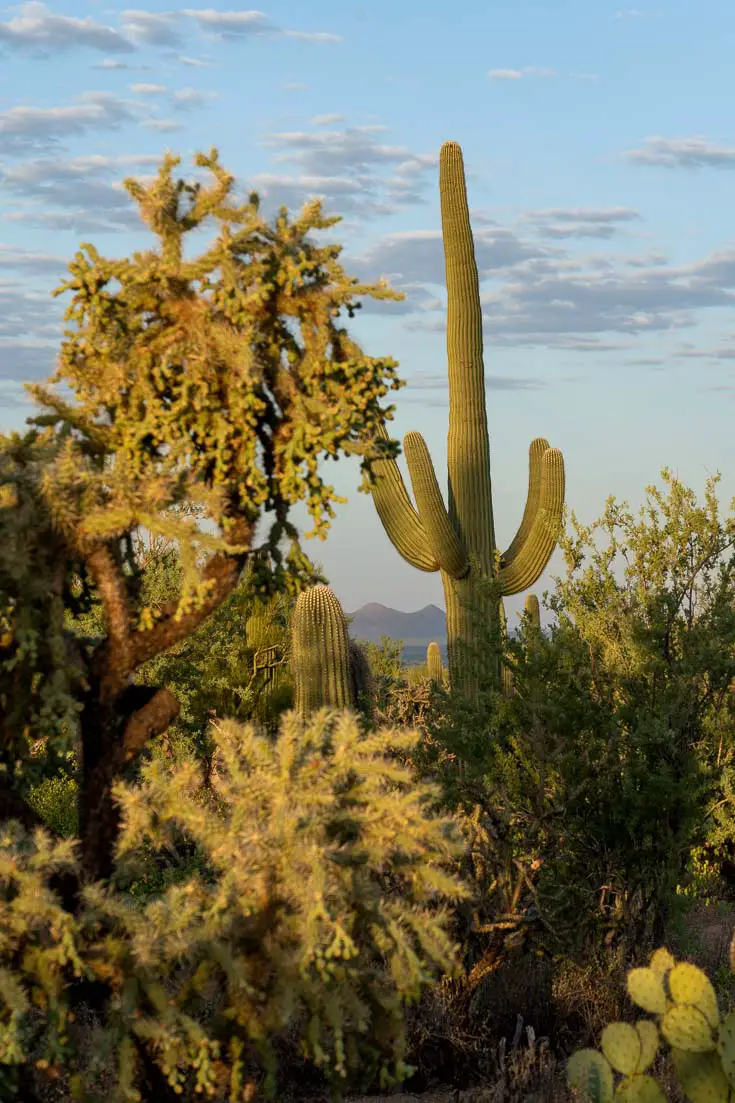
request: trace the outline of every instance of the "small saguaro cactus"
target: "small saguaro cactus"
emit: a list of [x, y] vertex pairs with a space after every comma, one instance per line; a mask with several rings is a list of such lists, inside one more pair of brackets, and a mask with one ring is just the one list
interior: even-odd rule
[[431, 681], [437, 685], [441, 685], [443, 678], [443, 667], [440, 647], [436, 642], [432, 641], [427, 645], [426, 661], [428, 676]]
[[291, 633], [291, 670], [295, 686], [295, 709], [303, 718], [322, 707], [358, 709], [369, 718], [372, 708], [372, 681], [367, 657], [361, 647], [349, 638], [347, 618], [338, 599], [329, 586], [320, 584], [303, 591], [297, 599], [293, 613]]
[[[409, 432], [404, 439], [404, 450], [415, 499], [412, 504], [395, 459], [375, 461], [372, 494], [381, 521], [397, 551], [414, 567], [427, 572], [441, 571], [446, 603], [449, 670], [452, 687], [472, 696], [488, 677], [499, 685], [500, 662], [485, 670], [480, 644], [491, 617], [504, 629], [502, 597], [521, 592], [537, 582], [555, 547], [563, 511], [565, 478], [562, 454], [541, 437], [531, 442], [528, 497], [518, 532], [506, 551], [498, 556], [494, 528], [484, 370], [481, 302], [467, 198], [462, 152], [457, 142], [446, 142], [440, 152], [440, 200], [448, 300], [447, 315], [447, 345], [449, 386], [448, 471], [448, 502], [445, 506], [426, 442], [419, 432]], [[499, 599], [490, 599], [480, 580], [494, 579]], [[389, 436], [383, 425], [380, 435]]]
[[531, 627], [536, 632], [540, 632], [541, 627], [540, 614], [540, 607], [538, 598], [534, 593], [529, 593], [526, 597], [524, 604], [524, 609]]

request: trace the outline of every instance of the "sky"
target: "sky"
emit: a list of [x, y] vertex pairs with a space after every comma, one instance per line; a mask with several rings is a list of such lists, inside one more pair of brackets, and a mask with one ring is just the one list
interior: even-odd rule
[[[568, 506], [587, 524], [600, 515], [609, 494], [637, 506], [666, 465], [701, 496], [707, 475], [720, 471], [723, 508], [735, 494], [735, 124], [733, 120], [735, 7], [729, 0], [664, 0], [649, 8], [621, 8], [604, 0], [516, 0], [511, 4], [327, 0], [273, 3], [263, 12], [238, 7], [176, 8], [153, 2], [142, 10], [84, 0], [48, 5], [34, 1], [0, 10], [0, 431], [20, 430], [33, 408], [22, 385], [53, 373], [66, 297], [50, 298], [80, 243], [91, 240], [105, 257], [122, 257], [153, 244], [122, 184], [124, 176], [153, 177], [166, 149], [182, 157], [179, 174], [194, 179], [193, 155], [216, 145], [241, 194], [258, 190], [266, 213], [322, 196], [326, 213], [344, 216], [327, 237], [343, 245], [346, 272], [370, 282], [382, 276], [407, 296], [401, 304], [368, 301], [348, 328], [370, 356], [394, 356], [408, 385], [395, 394], [394, 436], [419, 429], [427, 439], [442, 486], [446, 484], [447, 390], [444, 271], [438, 196], [438, 153], [444, 140], [459, 141], [463, 150], [481, 291], [495, 524], [500, 547], [509, 545], [524, 509], [529, 441], [541, 435], [565, 454]], [[327, 541], [308, 544], [348, 612], [372, 600], [407, 612], [443, 600], [440, 576], [417, 571], [400, 558], [383, 531], [369, 497], [358, 493], [358, 465], [349, 459], [325, 470], [348, 504], [341, 505]], [[541, 595], [563, 568], [558, 552], [534, 590]], [[506, 603], [512, 617], [523, 596]]]

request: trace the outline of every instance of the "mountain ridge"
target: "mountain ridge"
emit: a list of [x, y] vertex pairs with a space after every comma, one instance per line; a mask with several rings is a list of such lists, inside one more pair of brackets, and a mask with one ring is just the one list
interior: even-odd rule
[[371, 602], [348, 614], [350, 621], [350, 633], [353, 638], [379, 644], [382, 635], [402, 642], [406, 648], [426, 647], [429, 642], [434, 641], [444, 647], [446, 643], [446, 613], [435, 604], [429, 604], [420, 609], [410, 613], [397, 610], [378, 602]]

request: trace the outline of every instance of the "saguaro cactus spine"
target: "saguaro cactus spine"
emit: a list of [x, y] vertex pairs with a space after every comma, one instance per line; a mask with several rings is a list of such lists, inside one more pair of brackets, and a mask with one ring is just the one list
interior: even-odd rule
[[528, 497], [519, 530], [505, 553], [498, 556], [494, 528], [483, 356], [482, 315], [461, 148], [455, 142], [446, 142], [440, 153], [440, 198], [448, 300], [447, 337], [449, 388], [448, 474], [448, 508], [444, 504], [427, 445], [419, 432], [408, 432], [403, 442], [415, 500], [413, 506], [395, 460], [379, 460], [374, 467], [376, 481], [372, 492], [378, 514], [394, 546], [409, 563], [423, 571], [441, 571], [446, 603], [449, 667], [452, 686], [474, 695], [483, 676], [500, 677], [500, 664], [483, 671], [481, 661], [460, 646], [462, 640], [471, 648], [478, 642], [489, 617], [496, 617], [504, 627], [503, 603], [490, 603], [480, 580], [495, 579], [501, 597], [523, 591], [534, 584], [544, 570], [556, 543], [564, 503], [564, 468], [562, 454], [540, 437], [530, 445]]

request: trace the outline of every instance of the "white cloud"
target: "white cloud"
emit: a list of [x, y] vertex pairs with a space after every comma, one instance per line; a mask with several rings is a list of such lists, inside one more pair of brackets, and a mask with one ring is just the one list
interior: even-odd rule
[[310, 124], [314, 126], [322, 126], [334, 124], [344, 121], [344, 116], [337, 114], [322, 114], [314, 116], [310, 121]]
[[113, 71], [118, 70], [129, 70], [135, 68], [120, 61], [106, 58], [103, 61], [92, 64], [91, 68], [101, 70]]
[[145, 128], [163, 133], [175, 132], [183, 129], [183, 125], [175, 120], [169, 119], [147, 119], [140, 124]]
[[141, 83], [132, 83], [129, 87], [132, 92], [138, 94], [152, 94], [150, 95], [162, 94], [166, 92], [165, 86], [159, 84], [139, 82]]
[[239, 37], [256, 34], [263, 34], [274, 29], [270, 21], [263, 12], [254, 10], [246, 11], [228, 11], [224, 12], [211, 9], [182, 9], [181, 14], [195, 20], [201, 28], [213, 31], [220, 37]]
[[120, 177], [130, 174], [135, 176], [137, 168], [161, 165], [161, 159], [157, 154], [111, 156], [91, 155], [74, 158], [38, 158], [0, 167], [0, 182], [6, 199], [4, 219], [31, 227], [66, 230], [87, 235], [93, 232], [141, 231], [141, 223], [136, 206], [123, 187]]
[[[483, 226], [474, 233], [486, 342], [497, 345], [558, 347], [580, 351], [611, 351], [611, 337], [634, 339], [642, 334], [671, 332], [696, 326], [705, 311], [735, 307], [735, 247], [714, 253], [699, 262], [675, 267], [655, 252], [640, 258], [612, 254], [577, 257], [561, 249], [527, 239], [507, 228]], [[437, 310], [436, 296], [431, 304], [428, 297], [444, 283], [443, 252], [439, 230], [386, 235], [348, 264], [351, 271], [368, 283], [383, 275], [396, 290], [405, 290], [408, 298], [402, 303], [365, 302], [364, 312], [405, 317], [406, 328], [423, 332], [445, 329], [445, 317], [429, 315]]]
[[338, 43], [342, 42], [341, 36], [326, 32], [307, 32], [291, 30], [284, 30], [279, 33], [285, 37], [295, 38], [303, 41], [315, 43]]
[[191, 57], [180, 55], [177, 59], [180, 63], [191, 67], [202, 68], [211, 67], [213, 63], [209, 61]]
[[498, 80], [521, 80], [524, 74], [522, 70], [514, 69], [493, 69], [489, 71], [488, 75], [491, 79]]
[[[0, 47], [47, 58], [68, 50], [86, 48], [111, 54], [133, 54], [141, 47], [176, 49], [181, 48], [192, 20], [207, 37], [222, 40], [240, 40], [244, 37], [259, 35], [296, 39], [313, 44], [339, 43], [341, 37], [329, 32], [279, 28], [261, 11], [222, 11], [210, 8], [171, 10], [156, 13], [140, 9], [125, 9], [119, 14], [120, 30], [105, 25], [90, 16], [79, 18], [56, 14], [38, 0], [28, 0], [20, 5], [18, 14], [0, 23]], [[180, 55], [179, 60], [184, 64], [200, 67], [208, 64], [192, 57]], [[103, 69], [124, 68], [123, 63], [106, 60], [94, 66]]]
[[35, 0], [20, 4], [20, 14], [0, 24], [0, 44], [17, 50], [46, 56], [73, 48], [86, 47], [111, 53], [132, 53], [135, 47], [117, 31], [99, 23], [90, 17], [82, 19], [52, 13], [46, 5]]
[[556, 71], [551, 69], [532, 66], [528, 66], [520, 69], [502, 68], [489, 70], [488, 75], [490, 79], [497, 80], [519, 80], [527, 76], [547, 78], [554, 77], [558, 75]]
[[0, 142], [4, 153], [19, 153], [45, 147], [55, 146], [59, 139], [81, 134], [96, 128], [117, 129], [122, 123], [132, 121], [138, 118], [140, 106], [133, 101], [125, 100], [108, 93], [91, 91], [82, 94], [79, 98], [82, 102], [69, 106], [56, 106], [49, 108], [17, 106], [0, 113]]
[[219, 93], [212, 91], [201, 91], [190, 88], [184, 88], [173, 93], [173, 98], [175, 102], [175, 106], [177, 110], [189, 110], [203, 105], [210, 100], [219, 98]]
[[735, 146], [720, 146], [700, 136], [669, 139], [657, 136], [644, 139], [642, 148], [626, 151], [625, 156], [628, 161], [635, 164], [656, 165], [671, 168], [680, 167], [689, 168], [712, 167], [730, 168], [735, 166]]
[[294, 176], [261, 173], [259, 180], [266, 183], [272, 195], [289, 206], [299, 207], [314, 190], [324, 197], [326, 206], [343, 214], [360, 212], [361, 216], [386, 215], [409, 203], [424, 202], [424, 186], [429, 171], [434, 172], [437, 158], [434, 154], [413, 154], [407, 147], [384, 144], [378, 137], [388, 129], [378, 123], [316, 132], [302, 131], [270, 133], [263, 136], [262, 144], [275, 150], [275, 163], [295, 163], [300, 171]]
[[194, 19], [202, 30], [208, 31], [212, 37], [223, 39], [237, 39], [250, 36], [269, 35], [294, 38], [313, 43], [337, 43], [342, 40], [339, 36], [326, 32], [316, 32], [287, 29], [281, 29], [274, 25], [263, 12], [255, 10], [243, 11], [221, 11], [213, 9], [182, 9], [181, 14]]
[[612, 208], [555, 208], [526, 212], [519, 221], [532, 225], [541, 236], [558, 239], [571, 238], [609, 238], [618, 233], [619, 224], [640, 220], [640, 215], [631, 208], [616, 207]]

